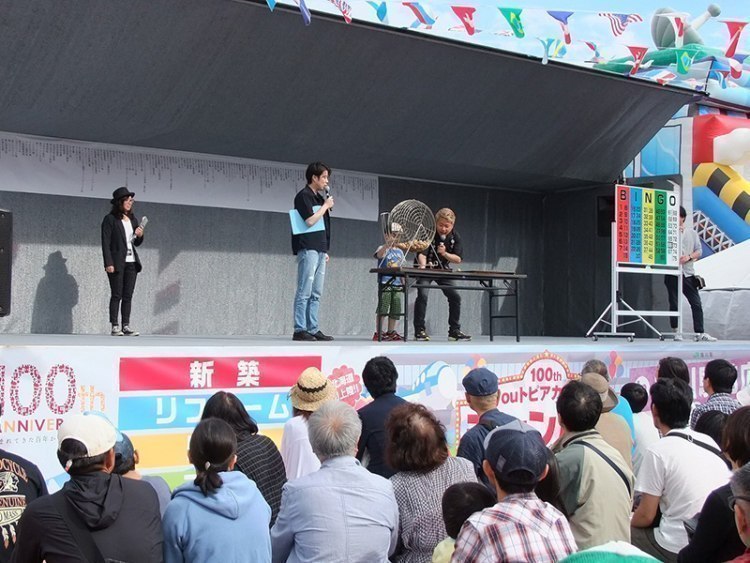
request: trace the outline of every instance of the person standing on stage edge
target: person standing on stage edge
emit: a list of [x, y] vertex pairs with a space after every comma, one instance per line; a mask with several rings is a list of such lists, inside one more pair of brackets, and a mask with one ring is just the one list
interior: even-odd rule
[[308, 165], [306, 172], [307, 185], [294, 198], [294, 207], [309, 228], [324, 220], [324, 229], [292, 236], [292, 244], [293, 254], [297, 256], [297, 286], [294, 302], [294, 341], [329, 341], [334, 339], [320, 331], [318, 318], [321, 295], [323, 291], [326, 266], [329, 258], [328, 253], [330, 242], [330, 211], [334, 205], [334, 199], [328, 192], [328, 185], [331, 169], [321, 162], [315, 162]]
[[[139, 333], [130, 328], [130, 318], [132, 299], [137, 275], [142, 269], [136, 248], [143, 243], [143, 230], [133, 212], [135, 194], [126, 187], [119, 187], [113, 193], [111, 211], [104, 217], [101, 228], [104, 267], [109, 280], [111, 295], [109, 305], [109, 312], [112, 336], [138, 336]], [[118, 322], [118, 311], [121, 307], [122, 328]]]
[[[680, 233], [681, 247], [679, 260], [682, 265], [683, 284], [682, 286], [683, 292], [691, 307], [694, 331], [699, 341], [716, 341], [716, 339], [704, 331], [703, 309], [695, 275], [694, 262], [698, 260], [702, 254], [701, 243], [697, 233], [691, 228], [686, 230], [685, 223], [687, 214], [685, 208], [680, 205]], [[678, 311], [678, 280], [676, 276], [666, 275], [664, 281], [667, 288], [670, 310]], [[678, 319], [670, 316], [670, 326], [675, 330], [678, 326]], [[674, 340], [682, 340], [682, 334], [677, 334]]]
[[[423, 269], [450, 270], [452, 264], [461, 264], [463, 252], [461, 238], [454, 228], [456, 217], [455, 213], [449, 208], [442, 208], [435, 214], [436, 230], [435, 238], [427, 249], [417, 255], [415, 259], [415, 266]], [[433, 281], [440, 286], [443, 293], [448, 300], [449, 310], [449, 326], [448, 339], [456, 341], [466, 341], [472, 338], [460, 331], [460, 318], [461, 298], [458, 292], [452, 288], [453, 282], [449, 280], [432, 279], [420, 279], [416, 284], [418, 292], [414, 307], [414, 327], [416, 340], [426, 341], [430, 339], [425, 330], [425, 318], [427, 303], [427, 290], [425, 286], [430, 285]]]

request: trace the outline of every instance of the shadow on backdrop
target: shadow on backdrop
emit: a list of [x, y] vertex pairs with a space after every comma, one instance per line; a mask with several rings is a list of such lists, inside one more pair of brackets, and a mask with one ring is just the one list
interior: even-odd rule
[[32, 313], [31, 328], [31, 333], [40, 334], [71, 334], [73, 330], [73, 308], [77, 305], [79, 297], [79, 287], [75, 279], [68, 271], [66, 261], [60, 250], [50, 254], [44, 267], [45, 273], [37, 286]]

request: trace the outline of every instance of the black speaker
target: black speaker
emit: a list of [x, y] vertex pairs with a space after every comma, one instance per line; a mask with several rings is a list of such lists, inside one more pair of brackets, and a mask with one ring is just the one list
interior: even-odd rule
[[615, 211], [614, 196], [597, 196], [597, 235], [600, 237], [611, 237], [611, 224], [615, 219]]
[[6, 210], [0, 210], [0, 317], [9, 315], [11, 311], [11, 279], [12, 257], [12, 213]]

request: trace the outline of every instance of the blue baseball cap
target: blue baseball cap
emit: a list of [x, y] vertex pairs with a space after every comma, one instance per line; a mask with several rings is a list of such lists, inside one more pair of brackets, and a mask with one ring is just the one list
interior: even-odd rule
[[521, 485], [534, 485], [541, 479], [548, 462], [548, 450], [540, 433], [532, 427], [518, 420], [515, 420], [491, 431], [484, 440], [485, 458], [506, 483]]
[[493, 372], [486, 368], [482, 367], [473, 369], [463, 378], [462, 383], [465, 390], [469, 395], [478, 396], [486, 396], [498, 392], [498, 378]]

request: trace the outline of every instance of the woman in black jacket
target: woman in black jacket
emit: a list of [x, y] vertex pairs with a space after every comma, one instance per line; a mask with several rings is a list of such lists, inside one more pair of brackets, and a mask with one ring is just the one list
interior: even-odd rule
[[[119, 187], [113, 193], [111, 211], [104, 217], [101, 228], [104, 265], [109, 281], [111, 292], [109, 311], [112, 336], [137, 336], [139, 333], [130, 328], [130, 317], [132, 298], [137, 275], [142, 268], [136, 249], [143, 242], [143, 230], [132, 211], [135, 194], [125, 187]], [[118, 322], [118, 310], [121, 306], [122, 329]]]

